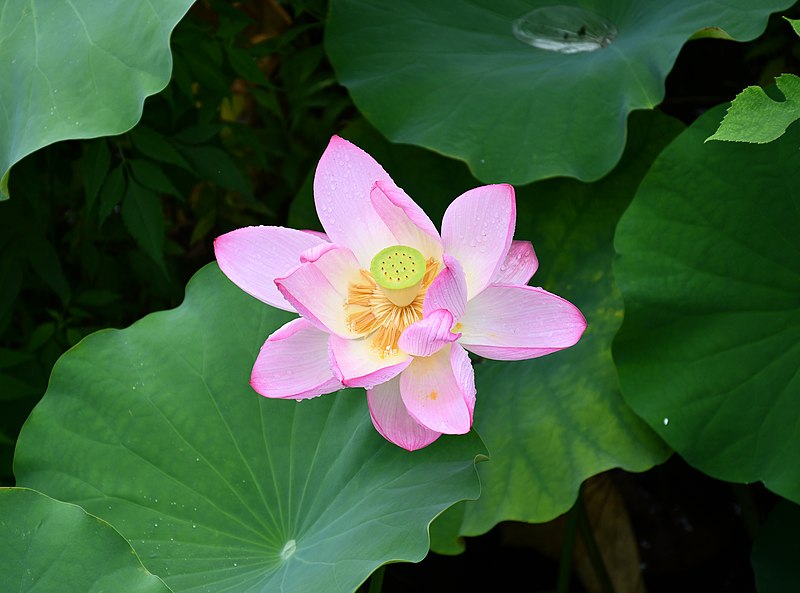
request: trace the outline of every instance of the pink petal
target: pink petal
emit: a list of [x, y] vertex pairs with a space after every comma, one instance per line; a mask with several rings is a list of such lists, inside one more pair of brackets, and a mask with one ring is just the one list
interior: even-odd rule
[[493, 285], [488, 287], [468, 303], [466, 312], [456, 327], [463, 333], [459, 342], [468, 350], [483, 357], [501, 360], [518, 360], [537, 357], [572, 346], [578, 341], [586, 327], [586, 322], [580, 311], [570, 302], [542, 289], [528, 286]]
[[308, 259], [311, 255], [308, 251], [304, 252], [304, 257], [307, 261], [289, 272], [286, 276], [275, 280], [278, 289], [288, 302], [292, 304], [299, 313], [320, 329], [324, 331], [350, 337], [354, 335], [348, 326], [344, 304], [348, 294], [349, 285], [361, 279], [359, 263], [351, 252], [345, 248], [324, 244], [321, 249], [322, 253], [314, 253], [315, 259]]
[[367, 398], [372, 422], [379, 433], [389, 441], [407, 450], [412, 451], [425, 447], [437, 439], [442, 434], [426, 428], [415, 421], [408, 413], [400, 395], [399, 378], [395, 378], [367, 391]]
[[516, 215], [514, 191], [512, 186], [505, 184], [483, 186], [470, 190], [455, 199], [444, 214], [442, 225], [442, 238], [445, 252], [457, 259], [465, 271], [468, 290], [468, 298], [472, 298], [488, 285], [505, 259], [510, 247], [514, 231]]
[[433, 258], [437, 261], [441, 261], [442, 247], [441, 239], [435, 226], [422, 209], [401, 189], [393, 185], [378, 181], [373, 188], [370, 195], [371, 202], [375, 210], [390, 230], [395, 238], [395, 244], [411, 246], [419, 250], [426, 259]]
[[[419, 423], [433, 431], [450, 434], [464, 434], [470, 430], [472, 418], [470, 403], [474, 404], [474, 391], [468, 394], [469, 382], [465, 377], [463, 365], [460, 361], [458, 351], [464, 351], [456, 343], [445, 347], [429, 357], [414, 357], [412, 364], [400, 375], [400, 388], [402, 400], [411, 416]], [[454, 348], [457, 354], [450, 354]]]
[[423, 305], [423, 315], [426, 316], [431, 312], [438, 309], [444, 309], [450, 312], [454, 320], [458, 321], [465, 311], [467, 296], [466, 276], [459, 262], [447, 254], [443, 254], [443, 259], [445, 266], [428, 288]]
[[330, 241], [328, 237], [324, 232], [308, 229], [302, 229], [302, 232], [306, 233], [311, 234], [320, 238], [327, 242], [329, 242]]
[[399, 340], [399, 348], [405, 352], [414, 356], [430, 356], [446, 345], [458, 339], [460, 334], [452, 333], [451, 328], [454, 323], [452, 314], [444, 309], [437, 309], [421, 320], [410, 325], [402, 334]]
[[332, 242], [350, 248], [364, 269], [368, 269], [374, 255], [384, 247], [396, 244], [393, 234], [372, 206], [370, 193], [376, 182], [382, 181], [393, 187], [392, 179], [371, 156], [351, 143], [337, 136], [333, 136], [320, 159], [314, 178], [314, 194], [317, 213], [324, 229]]
[[372, 346], [370, 338], [352, 339], [343, 338], [331, 334], [329, 341], [329, 361], [335, 375], [348, 387], [362, 387], [371, 388], [387, 381], [401, 373], [411, 362], [412, 358], [404, 352], [400, 351], [394, 354], [387, 354], [383, 355]]
[[456, 343], [451, 346], [451, 365], [454, 376], [461, 390], [465, 397], [470, 416], [470, 421], [472, 424], [474, 407], [476, 402], [476, 391], [473, 367], [467, 351]]
[[300, 263], [300, 253], [325, 241], [322, 238], [302, 231], [281, 227], [253, 226], [238, 229], [218, 237], [214, 242], [215, 255], [219, 266], [225, 275], [244, 291], [262, 301], [275, 307], [289, 311], [294, 311], [292, 305], [286, 301], [275, 286], [274, 279], [282, 276]]
[[343, 387], [339, 380], [334, 377], [328, 362], [328, 334], [319, 330], [304, 318], [298, 318], [286, 324], [271, 335], [262, 347], [253, 368], [251, 376], [251, 386], [260, 394], [266, 397], [277, 398], [304, 399], [339, 390]]
[[315, 262], [327, 252], [339, 248], [337, 245], [327, 242], [323, 242], [304, 251], [300, 255], [300, 262], [303, 263]]
[[527, 241], [512, 241], [509, 251], [503, 263], [497, 271], [491, 281], [491, 284], [509, 284], [526, 285], [530, 280], [538, 268], [538, 261], [531, 242]]

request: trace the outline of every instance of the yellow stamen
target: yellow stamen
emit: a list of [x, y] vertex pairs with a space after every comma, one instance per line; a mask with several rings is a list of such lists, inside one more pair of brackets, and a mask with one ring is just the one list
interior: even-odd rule
[[351, 285], [345, 303], [348, 324], [351, 330], [370, 338], [372, 347], [376, 349], [382, 357], [394, 354], [398, 351], [398, 342], [403, 331], [413, 323], [422, 319], [423, 302], [428, 288], [439, 271], [440, 263], [432, 258], [425, 261], [425, 273], [416, 296], [406, 306], [399, 306], [392, 302], [373, 278], [369, 271], [362, 269], [360, 281]]

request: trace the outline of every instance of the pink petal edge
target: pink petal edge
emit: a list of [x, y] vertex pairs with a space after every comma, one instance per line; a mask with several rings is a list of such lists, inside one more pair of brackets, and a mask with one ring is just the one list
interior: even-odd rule
[[314, 178], [314, 197], [318, 216], [331, 242], [350, 248], [364, 269], [368, 269], [373, 256], [382, 248], [394, 244], [394, 238], [390, 230], [372, 206], [369, 195], [375, 183], [381, 181], [393, 186], [393, 181], [383, 168], [366, 152], [339, 136], [333, 136], [319, 161]]
[[505, 260], [511, 244], [515, 226], [516, 214], [514, 190], [512, 186], [507, 184], [483, 186], [467, 191], [452, 202], [445, 212], [442, 223], [442, 239], [445, 252], [459, 261], [465, 271], [469, 300], [476, 295], [488, 285]]
[[452, 332], [451, 329], [454, 323], [452, 314], [444, 309], [437, 309], [421, 320], [412, 324], [401, 334], [398, 345], [401, 350], [413, 356], [430, 356], [437, 352], [447, 344], [453, 342], [459, 338], [461, 334]]
[[360, 266], [351, 251], [338, 245], [325, 244], [312, 249], [313, 254], [305, 251], [304, 256], [308, 261], [297, 266], [285, 276], [274, 281], [278, 289], [284, 297], [301, 315], [323, 331], [349, 337], [354, 337], [353, 331], [349, 327], [344, 303], [348, 294], [349, 286], [360, 279]]
[[431, 258], [440, 261], [442, 252], [442, 241], [436, 228], [425, 212], [401, 189], [385, 182], [377, 181], [371, 190], [370, 199], [372, 206], [393, 234], [396, 244], [409, 246], [419, 250], [426, 259]]
[[491, 280], [491, 284], [507, 284], [526, 285], [533, 276], [538, 268], [538, 259], [530, 241], [522, 241], [514, 240], [511, 244], [509, 251], [504, 261]]
[[328, 345], [329, 362], [335, 376], [347, 387], [364, 387], [368, 389], [385, 382], [400, 374], [412, 361], [412, 357], [402, 351], [395, 354], [381, 357], [372, 347], [368, 339], [348, 339], [331, 334]]
[[500, 360], [520, 360], [542, 356], [571, 346], [577, 343], [586, 328], [586, 320], [578, 308], [567, 300], [537, 287], [513, 285], [491, 285], [469, 302], [459, 328], [462, 333], [459, 343], [469, 351], [484, 357]]
[[327, 360], [328, 334], [319, 330], [302, 317], [289, 322], [270, 335], [261, 349], [252, 370], [250, 383], [254, 390], [263, 396], [272, 398], [303, 399], [314, 397], [341, 389], [342, 385], [332, 372]]
[[467, 293], [466, 276], [459, 262], [447, 254], [443, 254], [444, 267], [431, 284], [427, 291], [423, 305], [423, 315], [427, 316], [431, 311], [438, 309], [444, 309], [450, 312], [455, 322], [459, 320], [465, 311], [467, 300]]
[[300, 253], [324, 242], [323, 238], [301, 231], [282, 227], [252, 226], [237, 229], [216, 238], [214, 242], [215, 257], [222, 272], [241, 289], [252, 296], [268, 304], [281, 309], [294, 312], [294, 308], [281, 294], [275, 285], [274, 279], [282, 276], [300, 263]]
[[452, 348], [460, 349], [457, 343], [448, 345], [429, 357], [415, 357], [410, 365], [400, 376], [400, 388], [402, 400], [412, 418], [430, 430], [447, 434], [465, 434], [470, 430], [472, 422], [472, 412], [469, 405], [474, 405], [474, 395], [464, 391], [468, 384], [462, 375], [464, 370], [460, 363], [454, 370], [452, 355]]
[[433, 431], [419, 424], [409, 415], [400, 395], [399, 377], [396, 377], [367, 391], [367, 399], [371, 419], [376, 430], [388, 441], [409, 451], [414, 451], [427, 446], [439, 438], [441, 433]]

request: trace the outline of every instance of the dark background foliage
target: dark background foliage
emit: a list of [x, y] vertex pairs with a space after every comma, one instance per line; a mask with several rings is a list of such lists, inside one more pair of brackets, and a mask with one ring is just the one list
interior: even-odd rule
[[[359, 117], [345, 89], [339, 85], [323, 50], [325, 0], [248, 0], [236, 3], [208, 0], [197, 3], [172, 35], [174, 74], [168, 88], [147, 100], [141, 121], [132, 131], [115, 137], [57, 143], [31, 155], [15, 166], [10, 188], [13, 199], [0, 204], [0, 485], [13, 485], [12, 456], [20, 426], [46, 389], [50, 370], [59, 356], [84, 336], [99, 329], [126, 326], [149, 312], [178, 306], [187, 280], [203, 265], [213, 260], [212, 238], [234, 228], [254, 224], [286, 225], [291, 204], [331, 136]], [[750, 592], [756, 590], [749, 558], [753, 535], [777, 499], [759, 485], [731, 485], [701, 474], [674, 456], [667, 463], [641, 475], [612, 471], [606, 476], [624, 501], [635, 537], [646, 589], [651, 592], [686, 591]], [[769, 85], [780, 72], [798, 72], [798, 42], [777, 14], [762, 37], [749, 43], [704, 39], [686, 43], [668, 80], [662, 110], [689, 124], [708, 108], [729, 100], [749, 84]], [[485, 580], [492, 590], [556, 590], [560, 562], [539, 543], [544, 526], [500, 525], [484, 536], [467, 540], [465, 554], [449, 557], [432, 554], [418, 565], [392, 565], [386, 570], [383, 591], [457, 590]], [[570, 591], [585, 591], [590, 586], [573, 577]], [[563, 531], [563, 520], [548, 527]], [[786, 15], [800, 18], [797, 7]]]

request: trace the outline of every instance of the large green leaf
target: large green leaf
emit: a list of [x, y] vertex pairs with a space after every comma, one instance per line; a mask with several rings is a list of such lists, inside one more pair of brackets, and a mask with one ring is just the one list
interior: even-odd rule
[[185, 302], [175, 310], [152, 314], [125, 330], [104, 331], [90, 336], [62, 357], [54, 368], [48, 391], [21, 431], [15, 461], [18, 483], [75, 503], [108, 521], [131, 541], [147, 568], [178, 592], [353, 591], [378, 565], [391, 560], [421, 561], [428, 549], [428, 523], [451, 504], [480, 494], [474, 459], [485, 450], [475, 434], [446, 438], [419, 452], [409, 453], [383, 440], [371, 425], [363, 390], [346, 391], [302, 402], [261, 398], [248, 385], [250, 370], [264, 338], [290, 317], [245, 295], [210, 264], [189, 283]]
[[619, 255], [615, 267], [625, 303], [626, 316], [613, 350], [624, 395], [632, 407], [687, 461], [713, 477], [736, 482], [764, 481], [767, 487], [795, 501], [800, 501], [800, 446], [800, 373], [800, 192], [797, 181], [800, 170], [800, 130], [794, 128], [774, 142], [762, 145], [703, 142], [717, 125], [724, 107], [709, 112], [678, 137], [657, 159], [619, 225], [615, 244]]
[[59, 2], [5, 0], [0, 7], [0, 54], [3, 64], [3, 75], [0, 79], [0, 199], [8, 198], [8, 173], [13, 164], [32, 152], [59, 140], [118, 134], [131, 129], [140, 118], [144, 99], [166, 87], [171, 71], [171, 57], [168, 42], [171, 31], [195, 0], [173, 0], [162, 2], [148, 2], [75, 0]]
[[478, 394], [474, 425], [488, 447], [492, 461], [479, 468], [483, 490], [479, 500], [467, 502], [460, 535], [481, 535], [503, 520], [546, 522], [570, 509], [584, 480], [607, 469], [619, 467], [631, 471], [644, 471], [665, 460], [671, 451], [622, 399], [611, 354], [611, 344], [622, 320], [623, 304], [612, 273], [614, 228], [655, 156], [681, 129], [680, 124], [662, 115], [651, 113], [633, 116], [628, 150], [617, 168], [603, 180], [590, 184], [568, 179], [544, 181], [518, 190], [517, 238], [531, 238], [541, 265], [530, 283], [565, 297], [580, 307], [589, 325], [577, 346], [542, 358], [511, 363], [488, 361], [477, 366], [476, 379]]
[[[664, 98], [664, 81], [682, 45], [698, 30], [715, 25], [736, 39], [750, 40], [764, 30], [769, 13], [790, 7], [794, 0], [734, 0], [722, 3], [717, 0], [561, 0], [559, 7], [549, 0], [396, 0], [392, 2], [332, 0], [326, 32], [326, 46], [337, 74], [366, 118], [392, 141], [420, 145], [466, 161], [477, 178], [487, 182], [521, 183], [561, 175], [594, 181], [612, 169], [624, 150], [627, 114], [636, 109], [650, 109]], [[595, 15], [610, 19], [618, 32], [606, 47], [595, 44], [596, 50], [569, 54], [534, 47], [514, 37], [513, 22], [535, 9], [544, 10], [523, 28], [549, 27], [555, 46], [574, 47], [592, 37], [609, 35]]]
[[170, 589], [158, 578], [145, 570], [128, 543], [108, 524], [75, 505], [57, 501], [36, 491], [22, 488], [0, 488], [0, 573], [4, 591], [20, 593], [100, 593], [115, 591], [130, 593], [170, 593]]

